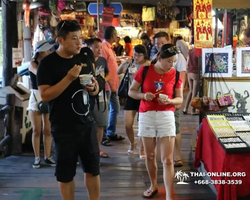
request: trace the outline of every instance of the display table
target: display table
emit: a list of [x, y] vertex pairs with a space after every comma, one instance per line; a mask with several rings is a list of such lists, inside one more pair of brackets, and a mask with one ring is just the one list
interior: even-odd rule
[[[250, 195], [250, 153], [234, 154], [227, 154], [221, 146], [211, 129], [206, 119], [203, 119], [202, 124], [198, 138], [196, 149], [195, 156], [194, 164], [195, 168], [199, 168], [201, 164], [201, 160], [204, 164], [205, 170], [208, 172], [229, 172], [232, 174], [235, 172], [245, 172], [246, 176], [244, 177], [209, 177], [213, 180], [224, 180], [226, 183], [224, 184], [216, 184], [214, 185], [217, 191], [217, 200], [237, 200], [237, 197], [242, 197]], [[231, 181], [232, 180], [242, 180], [242, 185], [227, 184], [227, 181]]]

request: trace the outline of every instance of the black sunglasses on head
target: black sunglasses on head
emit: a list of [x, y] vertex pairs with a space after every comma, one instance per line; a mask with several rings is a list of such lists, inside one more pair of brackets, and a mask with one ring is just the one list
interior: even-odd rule
[[173, 46], [167, 49], [163, 50], [163, 52], [168, 51], [170, 53], [174, 53], [178, 54], [182, 52], [181, 51], [179, 47], [177, 46]]
[[65, 25], [68, 26], [72, 25], [70, 24], [74, 24], [78, 25], [78, 22], [75, 20], [64, 20], [64, 21], [61, 26], [59, 30], [58, 31], [58, 35], [62, 29]]

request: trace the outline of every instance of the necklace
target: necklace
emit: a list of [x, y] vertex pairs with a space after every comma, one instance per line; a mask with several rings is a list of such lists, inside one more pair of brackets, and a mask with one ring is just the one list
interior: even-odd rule
[[162, 81], [163, 78], [165, 74], [166, 73], [162, 74], [161, 73], [159, 80], [160, 81]]

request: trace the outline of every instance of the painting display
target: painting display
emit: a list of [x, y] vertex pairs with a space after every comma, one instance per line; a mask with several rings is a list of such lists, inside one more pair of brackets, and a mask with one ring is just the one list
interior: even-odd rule
[[250, 47], [243, 47], [241, 48], [237, 48], [237, 70], [236, 68], [237, 77], [250, 77]]
[[211, 81], [211, 78], [205, 78], [204, 81], [204, 95], [207, 96], [207, 95], [212, 98], [214, 99], [219, 95], [224, 94], [228, 94], [228, 93], [232, 94], [234, 98], [234, 102], [232, 106], [227, 107], [227, 109], [222, 111], [224, 112], [241, 113], [249, 113], [250, 111], [250, 99], [249, 84], [250, 78], [240, 78], [234, 77], [232, 78], [225, 78], [222, 82], [221, 78], [216, 78]]
[[[203, 77], [232, 77], [232, 71], [233, 67], [232, 60], [232, 49], [230, 48], [208, 48], [210, 49], [205, 48], [203, 49], [202, 50], [202, 71]], [[211, 59], [215, 60], [214, 61], [212, 64]], [[211, 58], [211, 54], [213, 54], [213, 58]]]
[[195, 0], [193, 1], [194, 17], [194, 42], [195, 48], [204, 48], [213, 47], [213, 35], [212, 20], [213, 22], [212, 15], [212, 0]]

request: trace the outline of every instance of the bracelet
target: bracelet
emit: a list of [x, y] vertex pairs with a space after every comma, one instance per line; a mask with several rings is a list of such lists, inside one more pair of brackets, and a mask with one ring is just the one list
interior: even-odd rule
[[146, 97], [147, 95], [147, 93], [144, 93], [143, 99], [147, 101]]

